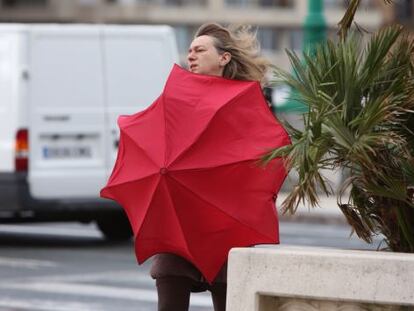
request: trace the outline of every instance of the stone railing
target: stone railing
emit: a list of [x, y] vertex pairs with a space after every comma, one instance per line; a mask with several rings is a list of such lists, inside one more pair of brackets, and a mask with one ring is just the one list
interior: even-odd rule
[[238, 248], [232, 250], [229, 255], [228, 278], [227, 311], [370, 311], [414, 310], [414, 254], [393, 253], [387, 252], [342, 250], [322, 248], [304, 247], [274, 246], [272, 247]]

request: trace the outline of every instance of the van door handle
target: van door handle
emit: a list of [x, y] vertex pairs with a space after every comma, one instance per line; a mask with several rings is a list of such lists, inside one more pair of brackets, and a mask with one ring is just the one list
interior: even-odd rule
[[40, 138], [45, 139], [57, 140], [62, 139], [71, 139], [78, 140], [95, 139], [100, 135], [96, 134], [68, 134], [62, 133], [64, 134], [40, 134]]
[[114, 148], [117, 149], [118, 149], [119, 145], [119, 139], [118, 139], [114, 141]]
[[46, 121], [51, 122], [55, 121], [56, 122], [62, 122], [69, 121], [70, 119], [70, 115], [45, 115], [44, 117], [43, 115], [43, 120]]

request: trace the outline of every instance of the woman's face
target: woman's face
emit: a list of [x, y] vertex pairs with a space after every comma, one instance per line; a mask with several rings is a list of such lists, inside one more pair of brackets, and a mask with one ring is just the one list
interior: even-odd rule
[[214, 45], [214, 39], [210, 36], [204, 35], [195, 38], [192, 42], [189, 48], [188, 52], [187, 61], [189, 70], [194, 73], [210, 75], [221, 76], [223, 75], [224, 66], [230, 61], [230, 54], [227, 52], [220, 54], [218, 52]]

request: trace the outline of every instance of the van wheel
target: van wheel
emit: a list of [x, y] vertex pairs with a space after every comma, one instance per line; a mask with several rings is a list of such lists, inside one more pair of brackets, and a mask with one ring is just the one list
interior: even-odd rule
[[127, 218], [124, 214], [120, 214], [112, 215], [112, 214], [105, 217], [102, 217], [96, 220], [97, 225], [100, 230], [104, 235], [107, 240], [116, 241], [123, 241], [128, 240], [132, 237], [133, 233], [131, 227]]

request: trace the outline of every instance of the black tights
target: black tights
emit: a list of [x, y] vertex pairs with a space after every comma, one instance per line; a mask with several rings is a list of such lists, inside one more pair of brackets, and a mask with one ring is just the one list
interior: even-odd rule
[[[156, 283], [158, 295], [158, 311], [188, 311], [191, 289], [197, 282], [187, 277], [178, 277], [173, 276], [156, 279]], [[216, 311], [225, 311], [226, 299], [226, 283], [213, 283], [212, 285], [208, 285], [207, 289], [211, 292], [214, 309]]]

